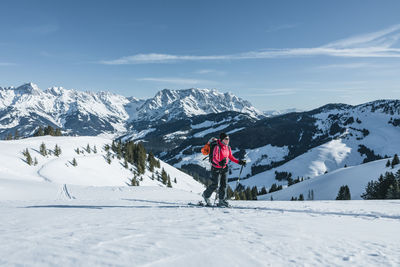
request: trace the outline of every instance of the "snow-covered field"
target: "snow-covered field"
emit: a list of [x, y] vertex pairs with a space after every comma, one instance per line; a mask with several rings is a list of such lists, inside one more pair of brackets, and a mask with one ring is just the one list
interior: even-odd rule
[[[68, 186], [67, 190], [72, 199], [66, 198], [62, 188], [54, 188], [54, 199], [45, 193], [42, 199], [0, 200], [0, 265], [5, 266], [195, 266], [400, 266], [400, 244], [398, 240], [400, 232], [400, 201], [313, 201], [299, 202], [263, 201], [249, 202], [233, 201], [233, 209], [205, 208], [189, 206], [185, 203], [200, 200], [199, 195], [180, 190], [157, 187], [94, 187]], [[28, 182], [24, 190], [36, 190], [29, 183], [47, 184], [43, 182]]]
[[[127, 186], [125, 181], [132, 175], [114, 158], [111, 164], [105, 162], [103, 147], [109, 140], [96, 137], [39, 137], [14, 141], [0, 141], [0, 266], [400, 266], [400, 201], [231, 201], [233, 208], [229, 209], [195, 207], [186, 204], [201, 200], [200, 193], [204, 188], [189, 176], [162, 162], [164, 169], [178, 182], [168, 189], [157, 181], [150, 178], [150, 174], [145, 174], [140, 188]], [[63, 149], [60, 157], [40, 155], [38, 150], [42, 141], [51, 149], [57, 144]], [[29, 167], [20, 151], [26, 148], [38, 159], [38, 165]], [[77, 155], [74, 149], [78, 147], [83, 150], [88, 143], [97, 146], [98, 153], [85, 153]], [[364, 165], [376, 170], [384, 161]], [[75, 156], [79, 165], [74, 167], [69, 163]], [[329, 174], [334, 179], [339, 172]]]

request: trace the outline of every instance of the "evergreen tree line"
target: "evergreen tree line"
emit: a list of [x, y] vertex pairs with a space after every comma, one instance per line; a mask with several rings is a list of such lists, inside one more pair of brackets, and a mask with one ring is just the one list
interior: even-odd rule
[[281, 172], [275, 171], [275, 179], [279, 181], [292, 179], [292, 173], [290, 172], [284, 172], [286, 171]]
[[8, 134], [5, 138], [5, 140], [16, 140], [20, 139], [20, 135], [18, 130], [16, 129], [14, 133], [14, 136], [12, 133], [8, 133]]
[[398, 164], [400, 163], [399, 158], [397, 154], [395, 154], [392, 161], [388, 160], [386, 164], [386, 167], [389, 167], [393, 168]]
[[147, 158], [146, 151], [142, 143], [135, 144], [135, 143], [131, 141], [124, 143], [120, 141], [117, 142], [113, 141], [111, 146], [111, 150], [115, 153], [116, 153], [118, 159], [119, 159], [123, 158], [126, 162], [130, 163], [136, 166], [139, 175], [144, 174], [146, 169], [146, 162]]
[[[140, 176], [146, 172], [146, 166], [148, 166], [148, 170], [153, 173], [151, 179], [156, 179], [164, 184], [168, 187], [172, 187], [171, 176], [162, 168], [161, 173], [155, 170], [156, 168], [160, 169], [161, 167], [160, 161], [156, 159], [152, 152], [147, 153], [142, 143], [135, 143], [131, 141], [123, 143], [120, 141], [112, 141], [111, 147], [106, 145], [105, 149], [108, 153], [107, 159], [111, 164], [110, 154], [109, 150], [111, 149], [116, 155], [118, 159], [124, 159], [123, 166], [128, 169], [129, 167], [129, 163], [136, 166], [137, 171], [134, 171], [134, 175], [131, 181], [130, 185], [135, 186], [139, 186], [139, 183], [144, 179]], [[173, 183], [177, 183], [176, 178], [175, 178]]]
[[62, 136], [61, 129], [59, 128], [54, 129], [52, 126], [48, 125], [48, 126], [44, 128], [43, 129], [41, 125], [36, 132], [35, 132], [33, 136], [43, 136], [47, 135], [54, 136]]
[[381, 175], [377, 181], [370, 181], [366, 187], [364, 193], [360, 196], [364, 199], [400, 199], [400, 169], [394, 174], [391, 172], [386, 172], [385, 175]]
[[246, 188], [243, 186], [239, 185], [234, 192], [228, 184], [227, 189], [227, 198], [230, 199], [234, 198], [236, 200], [257, 200], [257, 195], [258, 197], [259, 193], [256, 186], [251, 187], [253, 188], [248, 187]]

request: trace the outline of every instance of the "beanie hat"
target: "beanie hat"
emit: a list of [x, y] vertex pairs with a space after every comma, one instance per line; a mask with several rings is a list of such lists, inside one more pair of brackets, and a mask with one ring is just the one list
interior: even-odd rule
[[227, 137], [229, 136], [225, 133], [223, 132], [221, 133], [220, 134], [220, 140], [222, 140], [226, 138]]

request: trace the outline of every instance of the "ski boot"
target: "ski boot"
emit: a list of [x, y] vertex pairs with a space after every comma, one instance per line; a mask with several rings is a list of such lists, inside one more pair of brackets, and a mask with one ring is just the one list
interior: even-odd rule
[[212, 205], [209, 198], [205, 197], [204, 192], [203, 192], [202, 196], [204, 200], [205, 204], [205, 206], [211, 206]]
[[231, 207], [228, 202], [229, 201], [224, 200], [220, 200], [218, 203], [218, 207], [227, 207], [227, 208]]

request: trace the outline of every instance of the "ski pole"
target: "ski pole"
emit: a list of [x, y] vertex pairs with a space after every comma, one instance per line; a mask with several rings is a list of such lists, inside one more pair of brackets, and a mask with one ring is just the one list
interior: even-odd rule
[[220, 180], [220, 174], [218, 174], [218, 187], [217, 188], [215, 197], [213, 206], [215, 206], [216, 201], [219, 194]]
[[241, 168], [238, 178], [235, 189], [236, 191], [240, 180], [240, 178], [243, 168], [243, 165], [242, 164]]

